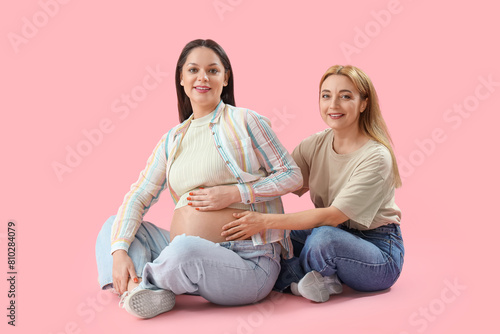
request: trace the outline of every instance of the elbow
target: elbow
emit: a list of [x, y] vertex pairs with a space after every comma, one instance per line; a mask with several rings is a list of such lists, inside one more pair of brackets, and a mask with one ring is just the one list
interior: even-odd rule
[[[278, 190], [278, 196], [284, 195], [288, 193], [297, 191], [301, 189], [303, 185], [303, 176], [298, 167], [284, 169], [281, 174], [276, 180], [276, 186]], [[282, 182], [279, 180], [283, 180]]]
[[320, 226], [330, 226], [335, 227], [337, 226], [344, 221], [343, 218], [344, 215], [336, 208], [331, 206], [330, 207], [319, 209], [322, 210], [318, 224], [318, 228]]
[[303, 185], [303, 177], [301, 172], [299, 168], [297, 167], [293, 169], [291, 179], [292, 180], [294, 184], [293, 189], [293, 191], [296, 191], [302, 189]]

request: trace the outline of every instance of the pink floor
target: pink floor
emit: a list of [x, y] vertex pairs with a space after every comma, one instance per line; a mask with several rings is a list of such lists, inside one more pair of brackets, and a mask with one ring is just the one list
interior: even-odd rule
[[[252, 0], [124, 1], [2, 0], [0, 11], [0, 295], [0, 333], [47, 334], [154, 334], [350, 333], [355, 334], [500, 334], [499, 199], [500, 49], [498, 45], [500, 26], [497, 1], [420, 1], [402, 0], [316, 1]], [[181, 47], [194, 38], [211, 38], [223, 45], [233, 65], [237, 106], [249, 108], [269, 118], [280, 141], [290, 152], [306, 137], [326, 128], [318, 112], [318, 82], [325, 70], [335, 64], [353, 64], [363, 69], [372, 78], [391, 134], [404, 186], [396, 191], [396, 202], [402, 211], [402, 230], [407, 252], [402, 276], [390, 290], [374, 294], [358, 293], [349, 289], [324, 304], [316, 304], [292, 295], [273, 294], [258, 305], [229, 308], [210, 304], [199, 297], [179, 296], [175, 310], [150, 320], [137, 320], [118, 307], [118, 298], [99, 292], [94, 252], [96, 236], [105, 220], [115, 213], [160, 137], [178, 122], [174, 77], [175, 66]], [[144, 218], [168, 229], [173, 205], [166, 191]], [[10, 297], [7, 223], [15, 221], [15, 297]], [[285, 195], [284, 200], [287, 213], [312, 208], [308, 196]], [[8, 325], [11, 301], [15, 303], [16, 327]]]

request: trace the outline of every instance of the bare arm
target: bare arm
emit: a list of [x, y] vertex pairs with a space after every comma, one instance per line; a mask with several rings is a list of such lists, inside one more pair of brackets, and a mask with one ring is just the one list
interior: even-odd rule
[[233, 214], [234, 217], [238, 219], [223, 226], [221, 235], [228, 240], [242, 240], [251, 236], [265, 229], [277, 229], [300, 230], [308, 229], [323, 226], [336, 226], [349, 219], [342, 211], [334, 207], [319, 208], [288, 214], [265, 214], [247, 211]]

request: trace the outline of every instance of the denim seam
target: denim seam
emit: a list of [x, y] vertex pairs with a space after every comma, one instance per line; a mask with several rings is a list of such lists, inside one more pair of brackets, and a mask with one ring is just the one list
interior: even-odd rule
[[[208, 265], [215, 267], [219, 266], [219, 265], [226, 268], [230, 268], [240, 270], [249, 271], [253, 271], [257, 265], [256, 264], [254, 268], [243, 268], [234, 266], [224, 263], [222, 263], [218, 261], [210, 261], [206, 260], [203, 262], [203, 266]], [[196, 260], [191, 260], [193, 261], [189, 261], [183, 262], [183, 265], [190, 265], [196, 264]], [[171, 269], [167, 269], [166, 271], [168, 272], [176, 270], [178, 270], [178, 268], [173, 268]]]
[[[263, 284], [257, 289], [257, 292], [254, 299], [253, 298], [253, 302], [255, 302], [259, 299], [259, 295], [263, 288], [266, 284], [268, 279], [269, 279], [269, 276], [266, 272], [266, 279], [265, 279]], [[252, 269], [242, 268], [231, 266], [226, 264], [222, 264], [224, 267], [237, 269], [242, 271], [246, 271], [254, 273], [255, 271], [255, 267], [257, 267], [257, 265]], [[207, 262], [203, 262], [204, 265], [210, 265], [215, 267], [219, 267], [221, 264], [220, 262], [215, 262], [209, 261]], [[187, 262], [184, 262], [183, 265], [190, 266], [196, 265], [195, 261], [191, 261]], [[167, 273], [178, 270], [178, 268], [174, 268], [172, 269], [167, 269]], [[262, 269], [264, 272], [265, 274], [265, 270]], [[196, 285], [198, 285], [197, 282]]]
[[[330, 258], [331, 259], [325, 259], [325, 262], [327, 262], [331, 263], [337, 267], [337, 261], [339, 260], [351, 262], [366, 266], [367, 267], [379, 267], [384, 266], [388, 264], [394, 260], [389, 256], [387, 256], [386, 261], [381, 263], [374, 263], [374, 264], [361, 261], [345, 257], [335, 257], [334, 259]], [[328, 266], [326, 266], [320, 271], [324, 271]]]
[[[253, 302], [254, 304], [263, 298], [259, 298], [260, 294], [264, 287], [267, 283], [270, 277], [271, 270], [270, 269], [268, 274], [263, 268], [262, 270], [266, 273], [266, 277], [266, 278], [263, 283], [258, 290], [256, 297]], [[278, 268], [278, 274], [280, 270]], [[275, 261], [271, 261], [274, 263], [275, 263]], [[274, 284], [273, 285], [274, 287]]]

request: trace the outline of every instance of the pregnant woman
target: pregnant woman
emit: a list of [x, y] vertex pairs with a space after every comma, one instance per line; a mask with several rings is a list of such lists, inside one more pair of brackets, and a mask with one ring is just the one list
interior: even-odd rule
[[[224, 305], [242, 305], [256, 302], [266, 297], [272, 289], [280, 271], [280, 253], [286, 258], [292, 257], [289, 231], [281, 229], [262, 230], [241, 240], [228, 242], [221, 236], [222, 226], [233, 220], [233, 214], [248, 211], [267, 213], [284, 213], [280, 196], [302, 187], [302, 176], [298, 167], [270, 128], [269, 120], [248, 109], [235, 107], [232, 68], [225, 51], [213, 40], [194, 40], [185, 46], [179, 57], [175, 75], [180, 123], [163, 136], [155, 148], [139, 178], [131, 187], [117, 213], [106, 222], [98, 236], [96, 254], [101, 288], [114, 290], [122, 296], [121, 305], [130, 313], [141, 318], [150, 318], [174, 308], [175, 295], [187, 293], [200, 295], [213, 303]], [[142, 220], [144, 215], [166, 187], [176, 204], [169, 232]]]
[[292, 292], [316, 302], [326, 302], [331, 295], [342, 292], [342, 283], [358, 291], [375, 291], [387, 289], [395, 283], [402, 271], [404, 250], [400, 227], [401, 211], [395, 203], [395, 188], [401, 185], [397, 164], [390, 142], [389, 134], [381, 113], [376, 92], [370, 79], [363, 71], [353, 66], [336, 65], [328, 69], [321, 79], [319, 93], [320, 115], [329, 128], [304, 139], [291, 154], [301, 169], [304, 180], [303, 188], [295, 193], [301, 195], [308, 191], [316, 209], [289, 214], [262, 214], [253, 212], [235, 213], [237, 220], [224, 226], [223, 235], [229, 240], [244, 239], [261, 229], [293, 229], [291, 236], [296, 257], [282, 262], [282, 270], [276, 288], [282, 290], [291, 284]]

